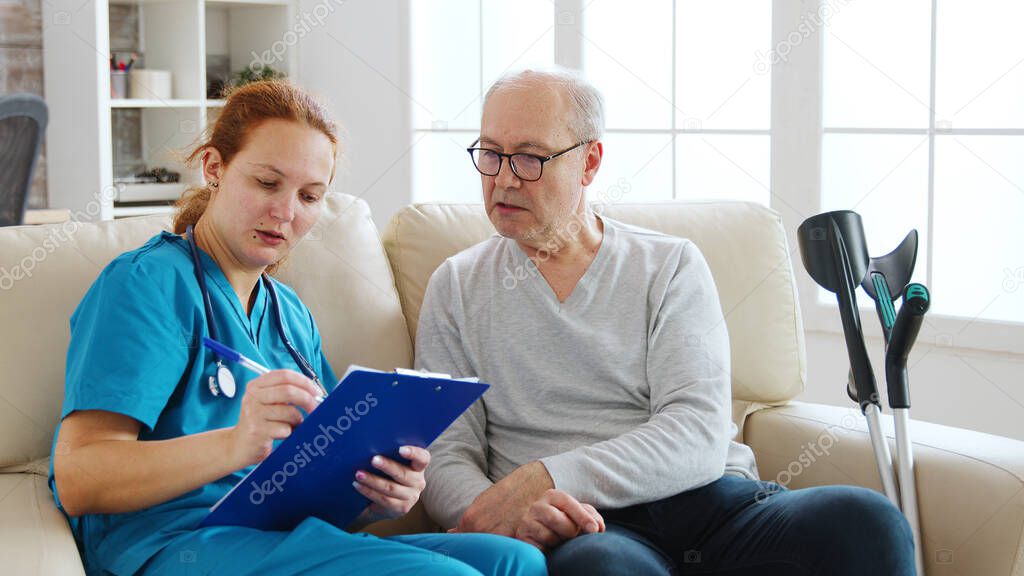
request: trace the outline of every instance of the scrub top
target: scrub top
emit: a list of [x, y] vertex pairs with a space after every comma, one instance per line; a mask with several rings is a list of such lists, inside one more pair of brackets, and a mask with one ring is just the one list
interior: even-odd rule
[[[64, 402], [61, 419], [77, 410], [104, 410], [130, 416], [141, 423], [140, 441], [168, 439], [236, 425], [246, 384], [257, 375], [226, 361], [238, 385], [234, 398], [212, 395], [207, 379], [215, 373], [216, 357], [201, 345], [201, 337], [209, 336], [203, 303], [186, 239], [164, 231], [139, 248], [120, 255], [103, 270], [71, 317], [71, 338], [67, 358]], [[174, 538], [192, 531], [212, 506], [254, 467], [248, 467], [176, 498], [144, 510], [120, 514], [91, 514], [69, 519], [88, 572], [134, 573]], [[215, 260], [199, 250], [220, 339], [230, 347], [268, 367], [301, 370], [284, 345], [276, 324], [272, 303], [262, 282], [257, 283], [257, 294], [248, 316]], [[321, 338], [311, 314], [292, 289], [274, 280], [285, 329], [296, 349], [307, 359], [329, 391], [337, 380], [321, 351]], [[54, 479], [51, 456], [49, 483], [59, 508], [61, 503]]]

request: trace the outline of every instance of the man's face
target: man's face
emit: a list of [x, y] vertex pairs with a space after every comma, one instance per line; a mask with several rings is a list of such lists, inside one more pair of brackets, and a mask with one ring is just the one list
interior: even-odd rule
[[[583, 189], [592, 179], [597, 167], [587, 170], [588, 156], [595, 144], [589, 144], [544, 163], [541, 179], [533, 182], [524, 181], [513, 173], [506, 157], [497, 176], [481, 175], [485, 207], [491, 221], [500, 235], [540, 248], [546, 239], [565, 233], [559, 229], [565, 227], [577, 214], [584, 214]], [[483, 111], [480, 143], [476, 146], [508, 154], [525, 153], [547, 156], [578, 144], [568, 122], [574, 112], [563, 90], [537, 80], [520, 85], [505, 87], [491, 95]]]

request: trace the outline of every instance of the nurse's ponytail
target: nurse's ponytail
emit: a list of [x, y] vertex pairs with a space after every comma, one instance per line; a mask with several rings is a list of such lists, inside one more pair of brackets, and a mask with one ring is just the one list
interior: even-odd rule
[[[216, 121], [206, 129], [201, 142], [194, 147], [184, 160], [188, 166], [200, 161], [208, 148], [215, 148], [220, 154], [223, 162], [226, 166], [243, 147], [250, 132], [265, 120], [276, 119], [295, 121], [322, 132], [331, 141], [333, 154], [337, 155], [338, 139], [338, 128], [325, 107], [313, 96], [286, 81], [272, 80], [250, 83], [232, 90], [226, 94], [226, 101]], [[173, 221], [173, 231], [177, 234], [183, 234], [188, 226], [196, 224], [209, 203], [213, 188], [208, 184], [189, 187], [175, 204], [176, 211]], [[270, 273], [276, 268], [276, 264], [267, 268]], [[331, 180], [335, 175], [332, 167]]]

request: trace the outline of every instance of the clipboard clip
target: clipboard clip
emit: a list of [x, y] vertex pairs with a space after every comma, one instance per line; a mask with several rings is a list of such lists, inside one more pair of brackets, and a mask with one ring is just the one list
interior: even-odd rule
[[396, 374], [407, 376], [413, 376], [427, 378], [435, 378], [452, 379], [451, 374], [429, 372], [406, 368], [396, 368], [394, 370]]

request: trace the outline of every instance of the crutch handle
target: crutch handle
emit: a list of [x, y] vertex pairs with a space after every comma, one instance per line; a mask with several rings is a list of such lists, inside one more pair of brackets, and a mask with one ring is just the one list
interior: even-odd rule
[[907, 368], [907, 359], [919, 333], [924, 317], [930, 306], [930, 294], [923, 284], [912, 283], [907, 286], [904, 292], [904, 301], [894, 323], [886, 352], [885, 365], [889, 404], [891, 408], [910, 408]]

